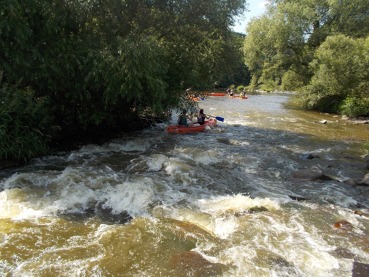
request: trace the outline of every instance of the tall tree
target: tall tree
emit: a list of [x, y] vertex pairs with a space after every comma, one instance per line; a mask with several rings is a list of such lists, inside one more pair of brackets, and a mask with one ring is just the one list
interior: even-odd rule
[[[44, 99], [45, 117], [54, 121], [50, 126], [58, 126], [62, 133], [70, 132], [74, 134], [89, 130], [103, 128], [115, 128], [131, 124], [140, 113], [146, 111], [160, 112], [178, 104], [178, 92], [189, 86], [200, 86], [211, 85], [225, 75], [224, 69], [233, 70], [233, 67], [223, 67], [229, 55], [229, 50], [235, 51], [234, 47], [229, 47], [231, 33], [230, 28], [235, 17], [245, 10], [246, 0], [188, 0], [184, 1], [166, 0], [54, 0], [50, 1], [34, 0], [29, 1], [11, 0], [0, 0], [0, 61], [1, 85], [8, 93], [13, 88], [24, 92], [33, 91], [23, 98], [36, 106], [38, 99]], [[16, 94], [7, 94], [6, 101], [17, 101]], [[15, 122], [7, 122], [8, 127], [13, 126]], [[27, 127], [27, 122], [16, 122]], [[0, 99], [5, 99], [5, 95], [0, 95]], [[5, 101], [0, 101], [0, 107]]]
[[255, 84], [266, 83], [276, 87], [280, 85], [286, 88], [295, 90], [301, 88], [309, 82], [314, 73], [308, 65], [313, 60], [316, 49], [331, 35], [342, 34], [356, 38], [366, 37], [369, 32], [369, 1], [363, 0], [271, 0], [266, 14], [262, 17], [253, 20], [247, 29], [247, 34], [244, 45], [245, 61], [252, 72]]
[[369, 73], [367, 69], [369, 66], [369, 36], [365, 39], [356, 39], [348, 37], [344, 35], [329, 36], [323, 44], [318, 48], [315, 54], [315, 58], [311, 64], [314, 72], [314, 75], [311, 81], [304, 89], [305, 94], [303, 94], [305, 106], [310, 109], [314, 109], [322, 111], [334, 112], [338, 111], [349, 116], [369, 116]]

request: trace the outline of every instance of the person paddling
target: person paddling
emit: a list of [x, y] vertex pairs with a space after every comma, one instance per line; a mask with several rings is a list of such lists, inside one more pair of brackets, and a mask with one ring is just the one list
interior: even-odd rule
[[199, 124], [202, 125], [205, 123], [205, 119], [207, 118], [211, 118], [205, 114], [204, 115], [204, 111], [205, 110], [201, 109], [200, 110], [197, 117], [198, 121]]
[[177, 126], [184, 126], [188, 127], [188, 124], [187, 119], [191, 120], [187, 115], [187, 110], [185, 109], [183, 109], [181, 114], [180, 114], [178, 119]]

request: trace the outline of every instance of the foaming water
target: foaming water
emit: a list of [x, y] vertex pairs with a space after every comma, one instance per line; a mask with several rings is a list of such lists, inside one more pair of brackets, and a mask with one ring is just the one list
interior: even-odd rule
[[[351, 276], [354, 261], [369, 264], [369, 256], [366, 237], [369, 231], [369, 219], [352, 212], [359, 207], [366, 213], [369, 202], [359, 189], [343, 184], [343, 180], [360, 178], [366, 173], [353, 158], [364, 154], [361, 145], [365, 140], [366, 126], [349, 125], [331, 117], [328, 126], [317, 123], [329, 115], [291, 111], [282, 108], [287, 96], [251, 96], [246, 100], [211, 97], [199, 103], [206, 113], [226, 118], [216, 126], [198, 134], [170, 135], [165, 132], [166, 124], [161, 124], [141, 132], [130, 134], [104, 144], [83, 146], [80, 150], [37, 159], [25, 167], [6, 172], [0, 183], [0, 271], [6, 276]], [[333, 179], [324, 181], [297, 181], [291, 179], [292, 173], [301, 169], [321, 169]], [[334, 223], [344, 219], [351, 223], [348, 229], [334, 229]], [[313, 154], [319, 158], [307, 159], [308, 154]]]

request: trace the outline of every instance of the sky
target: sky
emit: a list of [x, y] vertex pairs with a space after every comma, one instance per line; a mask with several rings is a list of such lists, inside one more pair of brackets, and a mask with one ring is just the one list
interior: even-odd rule
[[248, 0], [249, 5], [248, 8], [249, 11], [245, 12], [245, 14], [240, 18], [236, 24], [232, 29], [236, 32], [245, 34], [245, 30], [248, 23], [253, 17], [257, 17], [265, 12], [265, 5], [267, 1], [263, 0]]

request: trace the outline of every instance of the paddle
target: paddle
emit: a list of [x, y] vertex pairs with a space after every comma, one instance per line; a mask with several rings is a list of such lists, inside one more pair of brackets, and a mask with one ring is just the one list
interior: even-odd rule
[[220, 121], [223, 122], [224, 122], [224, 118], [219, 116], [215, 116], [209, 115], [211, 117], [215, 118]]

